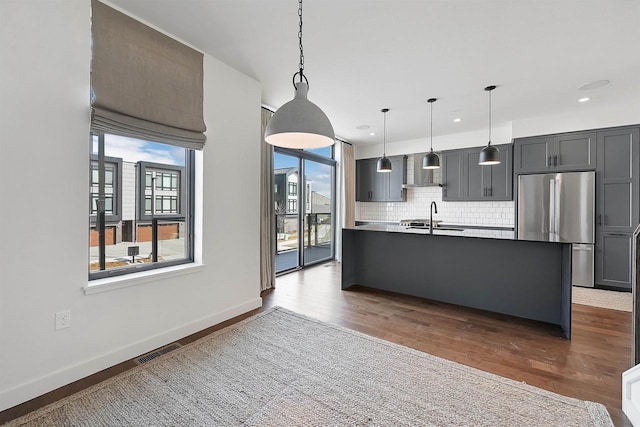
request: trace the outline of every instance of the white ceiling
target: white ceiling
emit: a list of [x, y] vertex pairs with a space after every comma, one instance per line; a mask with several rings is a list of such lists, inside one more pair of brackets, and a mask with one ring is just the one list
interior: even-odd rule
[[[434, 105], [434, 135], [440, 135], [488, 129], [488, 99], [484, 87], [491, 84], [499, 86], [492, 94], [494, 127], [532, 117], [569, 113], [582, 108], [601, 108], [610, 105], [640, 105], [640, 0], [305, 0], [303, 4], [305, 73], [310, 83], [309, 99], [321, 107], [329, 117], [338, 136], [357, 144], [381, 143], [382, 108], [390, 108], [387, 118], [387, 142], [424, 138], [429, 135], [429, 97], [439, 98]], [[110, 0], [113, 4], [157, 26], [261, 82], [263, 104], [277, 108], [293, 97], [292, 77], [298, 66], [297, 0]], [[589, 91], [579, 91], [577, 87], [600, 79], [611, 80], [609, 85]], [[593, 99], [583, 105], [576, 100], [587, 95]], [[355, 129], [362, 124], [372, 126], [369, 131]], [[453, 123], [454, 117], [461, 117], [463, 122]]]

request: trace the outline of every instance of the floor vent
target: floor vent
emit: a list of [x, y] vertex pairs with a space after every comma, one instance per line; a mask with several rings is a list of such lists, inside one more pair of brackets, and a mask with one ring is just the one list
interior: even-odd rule
[[168, 345], [155, 350], [151, 352], [134, 359], [134, 362], [139, 365], [145, 363], [158, 357], [181, 347], [180, 343], [175, 342]]

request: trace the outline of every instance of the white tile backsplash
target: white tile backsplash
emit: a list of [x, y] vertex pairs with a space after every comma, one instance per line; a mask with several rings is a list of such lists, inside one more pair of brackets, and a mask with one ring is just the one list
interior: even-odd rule
[[442, 202], [442, 187], [409, 187], [407, 191], [407, 202], [357, 202], [357, 220], [398, 221], [405, 219], [414, 219], [429, 218], [430, 202], [436, 201], [439, 214], [434, 214], [434, 218], [450, 224], [473, 225], [484, 225], [514, 227], [515, 205], [513, 201], [487, 202]]

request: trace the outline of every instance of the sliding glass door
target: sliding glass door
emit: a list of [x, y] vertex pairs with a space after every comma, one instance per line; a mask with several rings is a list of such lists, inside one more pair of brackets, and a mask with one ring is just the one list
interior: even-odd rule
[[299, 182], [300, 162], [299, 158], [277, 152], [274, 152], [274, 191], [276, 234], [276, 245], [275, 268], [277, 273], [299, 267], [299, 217], [298, 213], [299, 199]]
[[332, 148], [310, 151], [275, 148], [274, 153], [274, 219], [276, 223], [276, 242], [275, 255], [276, 273], [297, 269], [305, 266], [334, 258], [333, 235], [334, 225], [335, 161], [331, 158]]
[[311, 160], [304, 160], [305, 180], [305, 211], [303, 219], [304, 232], [303, 257], [305, 264], [328, 259], [333, 257], [333, 198], [333, 166], [316, 162]]

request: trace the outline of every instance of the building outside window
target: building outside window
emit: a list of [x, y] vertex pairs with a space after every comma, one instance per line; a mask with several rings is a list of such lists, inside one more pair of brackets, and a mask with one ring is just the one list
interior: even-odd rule
[[295, 182], [289, 182], [288, 185], [288, 195], [293, 196], [297, 196], [297, 183]]
[[[105, 134], [91, 136], [92, 147], [89, 196], [90, 206], [90, 279], [98, 278], [193, 261], [193, 245], [192, 228], [194, 151], [171, 145]], [[99, 218], [104, 215], [104, 225], [100, 224]], [[102, 179], [100, 167], [102, 161], [104, 169]], [[157, 254], [153, 254], [153, 247], [157, 245]], [[99, 201], [103, 202], [100, 208]]]

